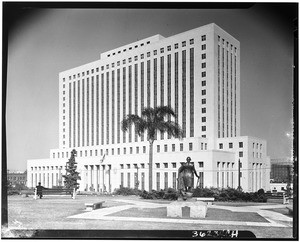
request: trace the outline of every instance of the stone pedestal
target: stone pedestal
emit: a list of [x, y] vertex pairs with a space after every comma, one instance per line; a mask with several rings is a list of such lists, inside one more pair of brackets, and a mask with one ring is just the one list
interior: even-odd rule
[[[167, 206], [167, 216], [170, 217], [178, 217], [182, 218], [183, 216], [183, 210], [188, 211], [189, 211], [189, 214], [185, 214], [185, 217], [196, 218], [205, 218], [207, 211], [207, 204], [203, 202], [194, 200], [189, 200], [185, 201], [177, 201], [173, 202], [168, 205]], [[188, 210], [184, 209], [187, 208], [188, 208]]]

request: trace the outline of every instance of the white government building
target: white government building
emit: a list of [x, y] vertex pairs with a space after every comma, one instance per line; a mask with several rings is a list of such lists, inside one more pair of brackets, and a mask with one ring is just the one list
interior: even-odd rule
[[[166, 134], [158, 134], [154, 143], [153, 172], [153, 189], [176, 188], [178, 167], [190, 156], [200, 177], [199, 183], [201, 187], [237, 188], [239, 181], [243, 191], [256, 191], [261, 188], [269, 191], [270, 169], [270, 160], [267, 156], [267, 145], [265, 140], [247, 136], [240, 136], [240, 42], [215, 24], [210, 24], [166, 38], [161, 35], [157, 35], [102, 53], [99, 60], [59, 73], [59, 149], [50, 149], [50, 159], [27, 160], [28, 187], [35, 187], [38, 182], [49, 188], [63, 184], [62, 177], [72, 149], [76, 149], [77, 155], [76, 160], [81, 177], [79, 191], [112, 192], [121, 186], [133, 188], [138, 184], [139, 189], [148, 189], [148, 176], [149, 144], [145, 135], [141, 137], [136, 135], [133, 128], [127, 133], [122, 132], [120, 123], [127, 114], [141, 114], [142, 107], [168, 105], [172, 107], [178, 116], [176, 120], [185, 132], [182, 140], [171, 138]], [[239, 159], [240, 161], [240, 179], [238, 172]]]

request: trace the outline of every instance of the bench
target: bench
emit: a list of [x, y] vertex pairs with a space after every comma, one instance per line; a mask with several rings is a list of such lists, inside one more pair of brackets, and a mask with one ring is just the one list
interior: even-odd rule
[[90, 211], [98, 209], [103, 207], [102, 206], [105, 201], [99, 201], [101, 202], [89, 203], [85, 203], [86, 209], [86, 211]]
[[200, 201], [207, 202], [207, 204], [211, 205], [212, 203], [215, 199], [214, 197], [200, 197], [196, 198], [196, 201]]
[[[64, 188], [60, 189], [43, 189], [42, 192], [43, 197], [45, 195], [53, 194], [60, 195], [71, 195], [71, 198], [74, 199], [75, 199], [76, 193], [75, 188], [71, 189], [73, 188], [67, 189], [68, 188]], [[38, 195], [37, 194], [37, 188], [35, 188], [34, 193], [34, 199], [37, 199]]]

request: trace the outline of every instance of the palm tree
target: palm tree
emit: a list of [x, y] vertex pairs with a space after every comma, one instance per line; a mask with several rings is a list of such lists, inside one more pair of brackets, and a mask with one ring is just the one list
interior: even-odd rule
[[[166, 132], [170, 135], [176, 138], [182, 138], [182, 130], [178, 123], [171, 121], [171, 117], [176, 117], [176, 115], [172, 108], [167, 106], [160, 106], [155, 108], [149, 107], [144, 109], [141, 114], [141, 117], [135, 114], [130, 114], [126, 116], [121, 123], [122, 131], [126, 132], [130, 128], [133, 123], [135, 127], [135, 132], [140, 136], [146, 132], [147, 132], [147, 139], [149, 142], [149, 192], [153, 191], [152, 190], [152, 180], [153, 158], [153, 144], [156, 138], [157, 132], [158, 130], [162, 133]], [[168, 117], [167, 122], [164, 118]]]

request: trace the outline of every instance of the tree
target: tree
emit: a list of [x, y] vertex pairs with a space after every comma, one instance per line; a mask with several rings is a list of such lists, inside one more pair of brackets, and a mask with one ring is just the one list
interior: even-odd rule
[[[153, 144], [156, 138], [157, 132], [159, 131], [162, 133], [167, 133], [173, 137], [178, 138], [182, 138], [182, 130], [177, 122], [171, 121], [171, 117], [176, 117], [175, 113], [171, 107], [165, 106], [160, 106], [153, 108], [149, 107], [142, 110], [141, 117], [134, 114], [130, 114], [126, 116], [121, 123], [121, 127], [124, 132], [128, 131], [132, 124], [135, 126], [135, 132], [140, 136], [147, 132], [147, 139], [149, 142], [149, 192], [153, 191], [152, 190], [152, 181], [153, 159]], [[165, 120], [166, 116], [169, 119]]]
[[65, 187], [68, 188], [75, 188], [76, 191], [79, 187], [79, 183], [76, 181], [81, 180], [81, 177], [79, 176], [79, 172], [76, 171], [77, 167], [75, 159], [76, 154], [77, 156], [77, 152], [74, 148], [71, 152], [71, 156], [69, 160], [66, 164], [66, 175], [63, 175]]

